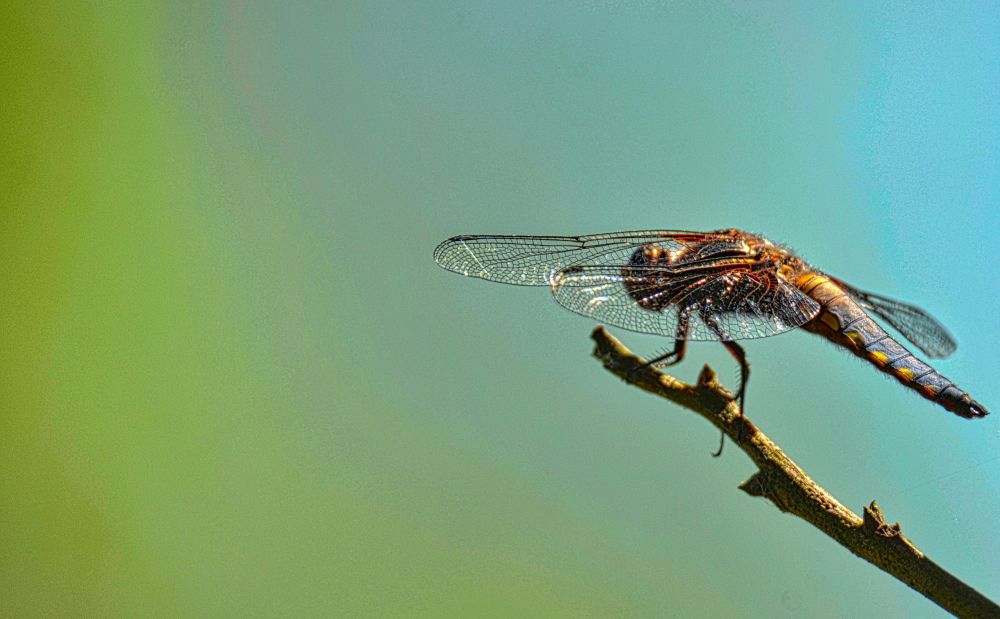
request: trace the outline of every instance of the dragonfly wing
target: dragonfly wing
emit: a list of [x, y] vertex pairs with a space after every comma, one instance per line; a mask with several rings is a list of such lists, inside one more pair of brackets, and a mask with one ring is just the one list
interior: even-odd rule
[[[627, 265], [634, 252], [645, 245], [655, 244], [667, 252], [698, 252], [704, 260], [723, 251], [731, 251], [740, 242], [717, 234], [666, 230], [644, 231], [621, 232], [583, 236], [552, 236], [478, 235], [456, 236], [441, 243], [434, 251], [434, 259], [443, 268], [466, 275], [503, 283], [522, 285], [551, 285], [555, 276], [563, 270], [582, 264], [599, 265]], [[705, 243], [718, 237], [718, 242]]]
[[884, 320], [929, 357], [937, 359], [949, 357], [957, 348], [957, 343], [943, 324], [918, 307], [874, 293], [863, 291], [844, 284], [845, 289], [862, 307]]
[[554, 278], [552, 287], [556, 300], [566, 308], [608, 324], [635, 331], [675, 337], [680, 316], [686, 313], [689, 323], [686, 340], [734, 340], [767, 337], [798, 327], [816, 316], [820, 310], [819, 304], [777, 276], [776, 271], [769, 267], [750, 269], [740, 266], [729, 268], [723, 263], [698, 268], [676, 267], [617, 268], [603, 265], [581, 265], [565, 269]]

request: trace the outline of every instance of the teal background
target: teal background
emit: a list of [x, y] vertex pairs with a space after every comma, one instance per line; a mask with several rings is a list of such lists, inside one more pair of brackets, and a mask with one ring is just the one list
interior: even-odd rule
[[[717, 436], [703, 420], [619, 383], [589, 357], [591, 323], [558, 307], [544, 290], [491, 285], [444, 272], [430, 258], [435, 243], [458, 233], [574, 234], [638, 228], [745, 228], [791, 244], [815, 264], [859, 286], [919, 303], [948, 325], [961, 343], [956, 357], [935, 365], [989, 407], [1000, 408], [996, 369], [1000, 181], [997, 170], [1000, 18], [993, 3], [760, 3], [550, 2], [541, 6], [442, 2], [417, 6], [404, 3], [23, 3], [0, 13], [0, 209], [0, 612], [7, 615], [243, 616], [554, 616], [938, 617], [944, 612], [799, 521], [735, 489], [754, 469], [736, 448], [712, 460]], [[1000, 598], [1000, 436], [995, 416], [973, 423], [949, 415], [810, 334], [795, 333], [746, 344], [753, 367], [747, 412], [817, 480], [856, 512], [874, 498], [932, 558], [994, 599]], [[690, 381], [707, 361], [732, 385], [737, 371], [721, 345], [693, 344], [677, 376]], [[642, 354], [669, 344], [660, 338], [618, 333]]]

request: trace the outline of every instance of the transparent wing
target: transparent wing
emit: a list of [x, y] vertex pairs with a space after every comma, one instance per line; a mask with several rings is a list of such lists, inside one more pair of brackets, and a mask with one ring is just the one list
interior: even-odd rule
[[767, 337], [798, 327], [817, 315], [821, 309], [816, 302], [777, 276], [776, 269], [765, 264], [748, 266], [744, 260], [728, 264], [724, 261], [693, 268], [689, 265], [619, 268], [602, 265], [582, 265], [569, 268], [557, 274], [552, 285], [556, 300], [570, 310], [608, 324], [639, 332], [678, 337], [678, 323], [683, 313], [688, 317], [687, 340], [734, 340]]
[[441, 243], [434, 251], [435, 261], [443, 268], [466, 275], [503, 283], [522, 285], [550, 285], [559, 272], [577, 265], [627, 265], [634, 252], [645, 245], [656, 244], [666, 252], [686, 253], [688, 262], [711, 259], [745, 250], [742, 241], [722, 234], [663, 230], [650, 230], [610, 233], [585, 236], [494, 236], [484, 235], [456, 236]]
[[876, 294], [864, 291], [842, 284], [847, 291], [862, 307], [884, 320], [929, 357], [937, 359], [949, 357], [957, 348], [957, 344], [944, 325], [916, 306]]

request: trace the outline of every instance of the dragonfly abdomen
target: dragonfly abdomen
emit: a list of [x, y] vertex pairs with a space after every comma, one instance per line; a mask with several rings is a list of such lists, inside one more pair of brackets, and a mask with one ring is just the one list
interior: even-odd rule
[[796, 284], [800, 290], [821, 304], [821, 312], [802, 327], [818, 334], [845, 348], [876, 366], [880, 370], [895, 377], [902, 384], [957, 415], [968, 418], [983, 417], [989, 412], [931, 366], [919, 359], [874, 321], [862, 307], [838, 283], [823, 275], [809, 272], [799, 278]]

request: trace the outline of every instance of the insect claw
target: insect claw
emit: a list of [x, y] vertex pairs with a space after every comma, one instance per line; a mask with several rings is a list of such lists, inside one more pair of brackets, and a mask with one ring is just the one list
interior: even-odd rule
[[717, 458], [721, 456], [723, 450], [725, 439], [725, 433], [720, 431], [720, 440], [718, 449], [714, 452], [711, 453], [712, 457]]

